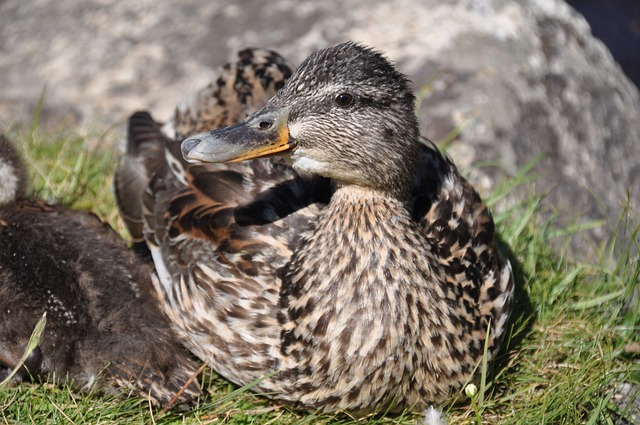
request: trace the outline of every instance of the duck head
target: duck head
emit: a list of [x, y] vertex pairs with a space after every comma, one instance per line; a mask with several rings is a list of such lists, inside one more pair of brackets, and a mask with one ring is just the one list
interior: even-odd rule
[[409, 196], [417, 162], [419, 143], [418, 125], [414, 110], [415, 99], [408, 80], [379, 52], [355, 43], [348, 42], [317, 51], [304, 61], [284, 87], [259, 111], [251, 115], [237, 125], [193, 136], [183, 141], [181, 149], [186, 160], [192, 162], [233, 162], [275, 155], [288, 155], [295, 169], [333, 179], [338, 185], [354, 185], [390, 193], [402, 199]]

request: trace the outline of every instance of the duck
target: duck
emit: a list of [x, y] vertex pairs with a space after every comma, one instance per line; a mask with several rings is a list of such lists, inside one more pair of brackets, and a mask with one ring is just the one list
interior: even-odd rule
[[[109, 226], [92, 213], [45, 202], [27, 194], [29, 173], [16, 149], [8, 138], [0, 135], [0, 380], [14, 385], [23, 382], [49, 382], [60, 385], [67, 384], [80, 391], [120, 396], [137, 395], [159, 406], [191, 406], [201, 394], [199, 383], [195, 380], [198, 364], [171, 328], [169, 320], [158, 306], [151, 278], [152, 264], [137, 257], [128, 249], [124, 240]], [[46, 319], [44, 330], [36, 347], [29, 353], [25, 353], [37, 323], [43, 315]], [[23, 354], [29, 355], [21, 362]]]
[[[450, 158], [420, 136], [415, 111], [415, 98], [409, 81], [381, 52], [358, 43], [346, 42], [313, 52], [261, 108], [234, 124], [201, 132], [183, 131], [177, 139], [166, 136], [148, 114], [133, 114], [128, 132], [130, 152], [142, 152], [141, 145], [163, 146], [163, 165], [147, 173], [144, 193], [137, 198], [117, 201], [141, 204], [144, 240], [155, 266], [154, 284], [165, 312], [192, 352], [226, 379], [293, 408], [322, 412], [346, 411], [356, 416], [382, 412], [420, 411], [447, 400], [472, 379], [484, 352], [493, 360], [506, 335], [514, 299], [514, 281], [511, 265], [499, 250], [492, 214], [472, 185], [463, 178]], [[144, 163], [140, 157], [122, 162]]]

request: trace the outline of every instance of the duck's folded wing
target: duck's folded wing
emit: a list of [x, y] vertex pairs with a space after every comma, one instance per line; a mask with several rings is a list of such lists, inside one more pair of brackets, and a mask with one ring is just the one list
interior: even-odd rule
[[[162, 307], [180, 333], [198, 342], [189, 346], [197, 356], [216, 366], [216, 370], [234, 382], [248, 382], [279, 366], [271, 363], [276, 359], [280, 336], [277, 315], [279, 304], [279, 273], [289, 261], [304, 232], [313, 225], [315, 218], [331, 196], [331, 183], [326, 179], [302, 176], [281, 160], [267, 159], [241, 163], [192, 165], [180, 160], [172, 142], [166, 139], [167, 166], [151, 178], [143, 197], [144, 235], [152, 255], [156, 273], [155, 283]], [[228, 362], [230, 355], [237, 361]]]
[[[122, 160], [116, 174], [116, 184], [120, 209], [128, 220], [132, 234], [141, 235], [143, 226], [147, 243], [163, 248], [163, 261], [171, 268], [190, 267], [214, 256], [214, 262], [228, 262], [245, 273], [270, 273], [287, 262], [302, 233], [331, 196], [331, 182], [319, 177], [300, 175], [281, 159], [273, 158], [233, 164], [188, 164], [180, 156], [179, 143], [166, 138], [148, 113], [136, 113], [130, 119], [127, 156], [134, 158]], [[184, 256], [204, 256], [198, 262]]]
[[[420, 224], [445, 277], [455, 292], [456, 301], [470, 313], [465, 316], [469, 321], [467, 328], [473, 332], [484, 333], [491, 322], [490, 349], [496, 346], [504, 335], [512, 304], [514, 283], [511, 265], [498, 248], [495, 227], [490, 211], [477, 192], [469, 182], [461, 176], [453, 163], [433, 145], [423, 145], [420, 154], [420, 167], [415, 179], [413, 195], [413, 216]], [[475, 338], [479, 342], [485, 338]], [[475, 349], [482, 350], [482, 346]]]
[[128, 134], [126, 150], [119, 163], [114, 176], [114, 190], [120, 213], [133, 241], [134, 245], [144, 245], [142, 209], [142, 198], [151, 178], [158, 172], [162, 173], [166, 165], [165, 154], [165, 139], [160, 132], [160, 124], [154, 121], [150, 114], [145, 111], [140, 111], [133, 114], [128, 121]]

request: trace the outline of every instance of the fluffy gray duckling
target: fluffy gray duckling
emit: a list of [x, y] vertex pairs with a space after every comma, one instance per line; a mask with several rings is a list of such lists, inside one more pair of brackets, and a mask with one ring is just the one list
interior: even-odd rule
[[[66, 382], [81, 390], [97, 389], [102, 392], [124, 394], [134, 393], [164, 406], [180, 391], [197, 369], [197, 365], [172, 331], [168, 320], [158, 306], [150, 276], [152, 266], [136, 257], [127, 249], [123, 240], [106, 224], [90, 213], [49, 204], [26, 196], [27, 173], [15, 148], [4, 136], [0, 136], [0, 382], [17, 366], [38, 319], [46, 312], [46, 326], [40, 342], [14, 377], [13, 381], [32, 379], [40, 381]], [[201, 394], [197, 381], [191, 381], [177, 399], [178, 404], [188, 403]]]

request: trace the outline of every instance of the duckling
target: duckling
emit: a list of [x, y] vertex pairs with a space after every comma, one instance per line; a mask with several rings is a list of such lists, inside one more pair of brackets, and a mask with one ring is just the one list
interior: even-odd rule
[[[140, 202], [143, 206], [144, 235], [156, 267], [154, 282], [163, 308], [193, 353], [234, 384], [243, 385], [264, 377], [252, 389], [297, 408], [327, 412], [346, 410], [358, 415], [384, 411], [420, 410], [443, 401], [469, 380], [482, 357], [486, 338], [488, 355], [493, 359], [504, 337], [513, 303], [514, 287], [511, 266], [496, 247], [495, 229], [490, 212], [472, 186], [459, 173], [450, 159], [420, 138], [410, 82], [380, 52], [351, 41], [317, 51], [307, 58], [263, 108], [235, 125], [188, 137], [180, 146], [184, 159], [177, 157], [175, 141], [164, 140], [168, 166], [155, 171]], [[147, 117], [141, 133], [129, 132], [129, 145], [137, 145], [155, 126]]]
[[160, 405], [166, 405], [185, 386], [184, 392], [176, 399], [178, 404], [191, 403], [201, 392], [197, 381], [186, 384], [197, 369], [196, 363], [172, 331], [167, 318], [158, 307], [150, 277], [152, 264], [137, 259], [127, 248], [123, 240], [108, 226], [91, 213], [72, 210], [33, 199], [26, 195], [27, 172], [17, 152], [7, 138], [0, 136], [0, 381], [4, 380], [18, 364], [38, 320], [46, 313], [46, 326], [38, 345], [13, 380], [48, 380], [59, 383], [67, 382], [82, 390], [97, 389], [106, 393], [121, 394], [135, 393]]

